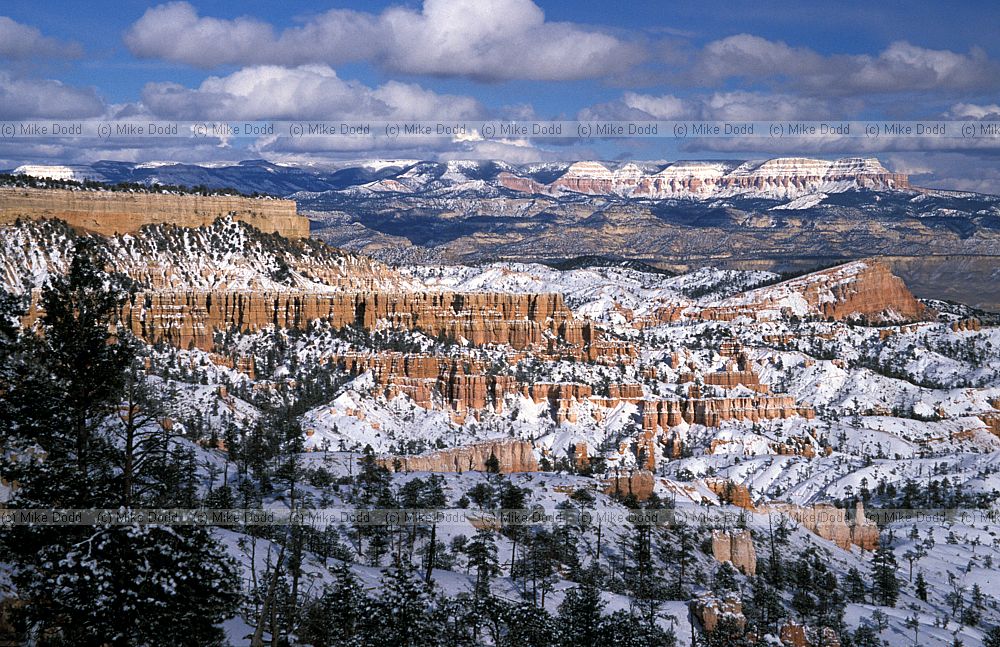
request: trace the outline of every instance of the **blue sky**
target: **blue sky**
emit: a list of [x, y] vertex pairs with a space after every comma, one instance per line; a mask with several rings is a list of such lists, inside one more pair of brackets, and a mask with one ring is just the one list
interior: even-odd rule
[[[431, 0], [403, 2], [178, 2], [14, 2], [0, 6], [0, 119], [134, 115], [165, 118], [456, 118], [480, 117], [713, 119], [1000, 118], [1000, 3], [842, 2], [827, 6], [782, 2], [629, 2], [517, 0]], [[597, 145], [550, 146], [543, 142], [442, 142], [428, 148], [296, 148], [260, 141], [250, 149], [217, 149], [151, 144], [122, 149], [58, 142], [0, 146], [0, 167], [27, 162], [83, 162], [101, 159], [200, 161], [260, 157], [293, 161], [369, 157], [501, 157], [517, 161], [590, 157], [652, 159], [739, 157], [804, 154], [828, 157], [856, 154], [872, 155], [935, 186], [1000, 192], [996, 150], [890, 140], [858, 150], [858, 140], [822, 144], [722, 141], [678, 145], [659, 140], [617, 140]]]

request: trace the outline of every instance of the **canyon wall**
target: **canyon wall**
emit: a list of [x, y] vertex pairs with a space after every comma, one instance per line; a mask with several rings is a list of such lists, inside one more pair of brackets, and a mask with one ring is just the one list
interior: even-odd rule
[[121, 191], [85, 191], [0, 187], [0, 223], [8, 223], [19, 219], [62, 219], [76, 230], [107, 235], [137, 232], [142, 225], [164, 223], [187, 227], [208, 226], [217, 218], [228, 214], [267, 233], [276, 233], [289, 238], [309, 237], [309, 220], [296, 214], [296, 204], [293, 200], [262, 199], [234, 196], [211, 196], [146, 193], [133, 193]]
[[[353, 325], [372, 330], [382, 325], [407, 330], [419, 330], [430, 336], [466, 341], [472, 345], [505, 344], [517, 349], [538, 348], [555, 352], [565, 345], [579, 350], [591, 346], [598, 350], [598, 333], [592, 323], [575, 319], [558, 294], [412, 292], [325, 292], [163, 291], [141, 293], [121, 308], [120, 321], [137, 335], [150, 342], [163, 341], [179, 347], [196, 347], [206, 350], [214, 349], [213, 332], [231, 329], [250, 332], [272, 325], [285, 328], [304, 328], [312, 319], [322, 319], [336, 328]], [[36, 300], [27, 319], [32, 320], [40, 314]]]

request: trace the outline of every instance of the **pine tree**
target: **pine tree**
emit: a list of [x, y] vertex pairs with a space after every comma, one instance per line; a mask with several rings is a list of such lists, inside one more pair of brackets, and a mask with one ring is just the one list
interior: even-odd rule
[[867, 592], [867, 588], [860, 572], [857, 568], [851, 567], [845, 577], [844, 586], [848, 600], [853, 603], [865, 603]]
[[855, 630], [853, 637], [853, 644], [857, 647], [884, 647], [884, 643], [879, 636], [877, 631], [871, 625], [863, 624]]
[[[67, 275], [53, 278], [42, 292], [41, 303], [45, 313], [38, 324], [40, 335], [21, 335], [16, 353], [4, 353], [3, 376], [16, 375], [16, 381], [5, 384], [0, 430], [9, 448], [37, 445], [45, 452], [43, 460], [17, 460], [10, 466], [22, 485], [8, 506], [18, 508], [100, 509], [147, 501], [177, 503], [182, 493], [159, 481], [159, 471], [132, 466], [129, 486], [123, 480], [128, 458], [107, 432], [109, 421], [122, 420], [119, 406], [126, 392], [126, 370], [135, 358], [135, 346], [126, 330], [114, 329], [117, 310], [128, 295], [124, 282], [103, 272], [101, 252], [91, 238], [79, 241]], [[61, 526], [15, 526], [0, 533], [0, 541], [14, 567], [13, 578], [25, 606], [21, 609], [24, 625], [45, 639], [73, 644], [171, 644], [178, 625], [186, 626], [185, 638], [199, 644], [216, 644], [223, 638], [216, 625], [235, 611], [238, 582], [234, 565], [205, 529], [194, 526], [65, 525]], [[188, 486], [193, 486], [193, 466], [170, 456], [159, 462], [184, 475]]]
[[624, 610], [619, 610], [602, 619], [603, 644], [615, 647], [673, 647], [676, 643], [676, 637], [671, 633], [664, 630], [655, 624], [650, 624], [646, 620], [633, 615]]
[[486, 472], [492, 474], [500, 474], [500, 464], [498, 458], [492, 450], [490, 455], [487, 459], [485, 463]]
[[497, 560], [497, 548], [492, 531], [485, 528], [478, 528], [475, 536], [470, 540], [465, 549], [470, 567], [475, 573], [474, 595], [476, 599], [482, 599], [490, 595], [490, 583], [500, 572]]
[[713, 579], [712, 591], [719, 595], [738, 590], [737, 576], [737, 572], [730, 562], [723, 562], [716, 568]]
[[357, 644], [363, 620], [361, 614], [369, 603], [348, 562], [340, 562], [333, 570], [334, 582], [325, 588], [322, 596], [309, 605], [303, 615], [303, 621], [298, 633], [302, 640], [317, 647], [347, 646]]
[[504, 622], [506, 629], [499, 642], [497, 647], [550, 647], [555, 629], [553, 618], [544, 608], [540, 608], [532, 604], [522, 603], [515, 603], [505, 607], [503, 611]]
[[703, 643], [704, 647], [748, 647], [750, 643], [747, 639], [745, 631], [738, 620], [730, 615], [722, 615], [713, 630], [707, 634]]
[[884, 606], [895, 606], [899, 593], [899, 581], [897, 575], [897, 563], [893, 550], [885, 543], [880, 543], [873, 556], [873, 595], [877, 604]]
[[442, 595], [436, 602], [432, 622], [438, 633], [438, 641], [434, 643], [449, 647], [476, 647], [480, 643], [476, 640], [475, 629], [480, 619], [475, 617], [476, 610], [470, 606], [468, 599], [464, 596], [450, 597]]
[[434, 611], [431, 589], [418, 575], [413, 567], [405, 562], [393, 566], [383, 572], [380, 595], [369, 608], [362, 612], [368, 623], [365, 644], [374, 647], [423, 647], [434, 642], [436, 630], [431, 618]]
[[597, 583], [597, 573], [592, 567], [586, 573], [580, 585], [568, 590], [563, 601], [559, 606], [557, 619], [559, 642], [560, 647], [579, 647], [583, 645], [604, 645], [601, 619], [605, 604], [601, 598]]
[[915, 588], [916, 596], [922, 601], [927, 602], [928, 594], [927, 584], [922, 571], [919, 571], [915, 583]]
[[779, 624], [787, 615], [778, 591], [768, 583], [764, 576], [755, 576], [750, 579], [751, 593], [749, 598], [744, 600], [743, 608], [749, 624], [758, 630], [758, 636], [767, 633], [778, 633]]
[[994, 626], [985, 634], [983, 642], [983, 647], [1000, 647], [1000, 626]]

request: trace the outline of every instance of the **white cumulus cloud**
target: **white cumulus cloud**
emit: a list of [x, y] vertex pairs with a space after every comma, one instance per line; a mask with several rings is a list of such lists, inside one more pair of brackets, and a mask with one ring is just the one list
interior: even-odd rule
[[271, 24], [249, 16], [230, 20], [201, 16], [188, 2], [174, 2], [150, 8], [125, 34], [125, 43], [137, 57], [162, 59], [205, 68], [229, 64], [240, 65], [272, 64], [290, 66], [314, 63], [336, 65], [353, 61], [366, 61], [392, 72], [495, 81], [513, 79], [556, 80], [604, 77], [628, 68], [643, 58], [643, 49], [611, 35], [570, 23], [546, 21], [543, 11], [530, 0], [425, 0], [420, 10], [394, 6], [379, 14], [337, 9], [310, 18], [301, 25], [277, 33]]

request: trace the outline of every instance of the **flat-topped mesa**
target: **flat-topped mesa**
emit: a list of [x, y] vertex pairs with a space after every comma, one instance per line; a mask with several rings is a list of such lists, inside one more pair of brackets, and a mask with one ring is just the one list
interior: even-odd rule
[[195, 347], [212, 351], [214, 332], [234, 329], [249, 333], [269, 326], [302, 329], [314, 318], [325, 321], [335, 328], [356, 326], [369, 330], [387, 327], [420, 331], [432, 337], [442, 337], [477, 345], [508, 345], [516, 349], [539, 348], [552, 352], [566, 346], [583, 349], [598, 341], [598, 332], [592, 323], [577, 320], [558, 294], [413, 292], [409, 293], [361, 292], [186, 291], [182, 292], [148, 292], [123, 305], [120, 320], [137, 335], [150, 342], [163, 341], [179, 347]]
[[499, 184], [511, 190], [532, 193], [553, 194], [565, 191], [588, 194], [644, 198], [704, 198], [745, 195], [785, 198], [819, 192], [837, 192], [855, 189], [898, 190], [910, 188], [908, 175], [888, 171], [875, 158], [848, 158], [831, 161], [805, 158], [779, 158], [769, 160], [738, 163], [713, 161], [679, 161], [668, 165], [657, 171], [645, 171], [632, 162], [613, 170], [601, 162], [585, 161], [574, 163], [558, 178], [548, 184], [502, 172], [498, 177]]
[[856, 317], [875, 322], [888, 322], [904, 320], [919, 320], [928, 316], [927, 308], [915, 298], [900, 278], [894, 275], [884, 263], [876, 260], [862, 260], [800, 276], [775, 285], [759, 288], [692, 310], [690, 314], [698, 318], [710, 320], [732, 320], [742, 316], [762, 321], [789, 316], [842, 320]]
[[94, 191], [0, 187], [0, 223], [12, 222], [19, 218], [37, 220], [45, 218], [63, 220], [78, 231], [109, 235], [138, 232], [144, 224], [173, 224], [186, 227], [208, 226], [219, 217], [231, 214], [235, 220], [245, 222], [267, 233], [276, 233], [289, 238], [309, 237], [309, 220], [297, 214], [295, 200], [249, 198], [241, 196], [168, 194], [160, 193], [136, 193], [121, 191]]

